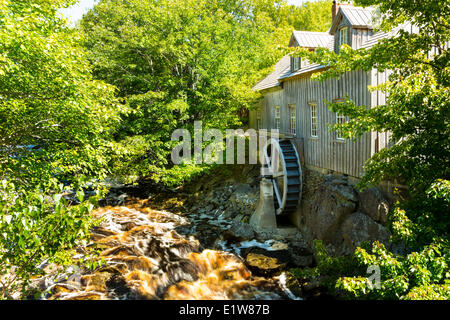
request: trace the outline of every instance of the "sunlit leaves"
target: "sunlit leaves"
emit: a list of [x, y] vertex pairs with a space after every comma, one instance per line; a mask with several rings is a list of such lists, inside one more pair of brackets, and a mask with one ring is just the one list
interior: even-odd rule
[[[176, 168], [171, 168], [169, 161], [172, 145], [170, 141], [172, 131], [178, 128], [192, 129], [194, 120], [202, 120], [205, 128], [230, 128], [241, 126], [245, 120], [246, 109], [251, 108], [259, 96], [251, 89], [284, 53], [278, 46], [288, 41], [291, 29], [284, 14], [285, 5], [275, 0], [242, 0], [220, 1], [193, 0], [173, 1], [123, 1], [101, 1], [81, 20], [80, 29], [85, 33], [85, 45], [89, 51], [89, 57], [94, 67], [94, 76], [118, 87], [120, 95], [132, 110], [114, 133], [117, 147], [114, 153], [113, 169], [115, 174], [129, 181], [141, 177], [150, 177], [159, 181], [174, 180]], [[166, 173], [170, 175], [166, 180], [162, 175]]]
[[[90, 181], [95, 178], [100, 179], [107, 174], [110, 151], [108, 142], [111, 138], [112, 130], [120, 119], [120, 114], [127, 111], [125, 106], [116, 103], [114, 87], [93, 79], [85, 52], [79, 42], [83, 39], [78, 32], [67, 27], [57, 9], [75, 3], [71, 0], [16, 0], [0, 2], [0, 176], [2, 182], [0, 186], [0, 275], [3, 281], [0, 290], [0, 298], [8, 298], [18, 286], [25, 288], [30, 277], [43, 272], [38, 266], [46, 259], [53, 262], [67, 250], [74, 248], [87, 238], [89, 228], [93, 222], [89, 215], [95, 203], [94, 197], [90, 203], [81, 188], [96, 188]], [[62, 194], [71, 192], [70, 188], [77, 191], [78, 204], [65, 198]]]
[[293, 50], [295, 55], [305, 56], [311, 61], [327, 67], [312, 77], [318, 81], [336, 77], [353, 70], [362, 70], [368, 72], [391, 72], [385, 83], [367, 88], [375, 95], [378, 91], [386, 95], [386, 104], [357, 106], [348, 95], [344, 102], [329, 104], [330, 111], [346, 115], [350, 119], [343, 125], [332, 126], [332, 130], [338, 130], [346, 138], [357, 138], [368, 132], [388, 133], [388, 148], [381, 149], [366, 162], [360, 188], [376, 184], [382, 181], [397, 181], [407, 186], [408, 194], [406, 201], [397, 202], [389, 215], [389, 221], [394, 240], [404, 246], [405, 256], [396, 255], [375, 242], [371, 250], [357, 249], [355, 256], [361, 266], [378, 265], [383, 278], [381, 291], [368, 291], [358, 272], [349, 278], [344, 275], [335, 284], [355, 298], [388, 298], [393, 299], [448, 298], [449, 254], [448, 233], [450, 229], [450, 189], [448, 180], [450, 175], [450, 128], [449, 124], [450, 108], [450, 57], [448, 49], [450, 38], [450, 1], [431, 0], [423, 1], [395, 0], [357, 0], [356, 4], [376, 6], [378, 15], [383, 18], [378, 27], [390, 35], [369, 49], [353, 49], [346, 45], [342, 46], [338, 54], [327, 49], [319, 49], [314, 52], [298, 49]]

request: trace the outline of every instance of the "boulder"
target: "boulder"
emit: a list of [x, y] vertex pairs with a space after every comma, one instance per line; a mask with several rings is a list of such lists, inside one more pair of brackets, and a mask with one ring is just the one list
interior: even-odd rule
[[304, 218], [306, 228], [311, 235], [311, 239], [319, 239], [329, 243], [342, 223], [356, 208], [357, 195], [352, 186], [344, 183], [340, 180], [335, 181], [331, 180], [326, 180], [312, 196], [308, 203], [308, 207], [303, 211], [305, 215]]
[[228, 241], [236, 242], [254, 239], [255, 235], [255, 234], [254, 230], [252, 226], [246, 223], [238, 222], [236, 222], [227, 230], [222, 235], [225, 240], [230, 240]]
[[367, 188], [362, 191], [358, 193], [359, 203], [360, 207], [359, 210], [369, 216], [375, 221], [386, 224], [389, 210], [389, 204], [387, 200], [383, 196], [380, 190], [375, 187]]
[[353, 251], [356, 247], [361, 245], [364, 241], [373, 241], [377, 240], [387, 245], [390, 236], [389, 232], [385, 227], [378, 223], [374, 221], [367, 215], [360, 212], [357, 212], [352, 214], [346, 219], [342, 225], [341, 230], [344, 241], [344, 253], [349, 253]]
[[290, 256], [287, 250], [278, 250], [272, 251], [266, 250], [262, 248], [254, 247], [256, 248], [250, 248], [245, 255], [245, 263], [250, 270], [256, 275], [261, 276], [271, 276], [285, 269], [290, 259]]

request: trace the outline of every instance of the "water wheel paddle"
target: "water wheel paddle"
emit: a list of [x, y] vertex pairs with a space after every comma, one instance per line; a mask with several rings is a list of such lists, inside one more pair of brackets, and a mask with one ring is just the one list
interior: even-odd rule
[[301, 198], [302, 188], [302, 170], [299, 155], [292, 141], [290, 140], [280, 140], [270, 139], [267, 144], [264, 151], [265, 165], [271, 175], [275, 195], [274, 198], [275, 211], [277, 215], [286, 215], [295, 212], [299, 204]]

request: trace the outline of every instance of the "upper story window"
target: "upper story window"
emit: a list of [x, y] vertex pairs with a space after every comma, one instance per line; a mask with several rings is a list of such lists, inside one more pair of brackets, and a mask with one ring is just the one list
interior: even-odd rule
[[296, 71], [300, 69], [301, 59], [300, 57], [292, 57], [291, 60], [291, 70], [292, 72]]
[[274, 119], [275, 129], [280, 130], [280, 106], [275, 106], [274, 109]]
[[341, 27], [343, 28], [339, 29], [339, 47], [344, 44], [348, 44], [348, 27]]
[[302, 68], [306, 67], [309, 63], [307, 58], [301, 58], [300, 68]]
[[310, 108], [310, 117], [311, 129], [310, 133], [311, 137], [318, 137], [318, 121], [317, 104], [315, 103], [311, 103], [309, 104]]
[[294, 135], [295, 137], [296, 133], [296, 109], [294, 104], [291, 104], [287, 107], [289, 107], [290, 127], [290, 134]]

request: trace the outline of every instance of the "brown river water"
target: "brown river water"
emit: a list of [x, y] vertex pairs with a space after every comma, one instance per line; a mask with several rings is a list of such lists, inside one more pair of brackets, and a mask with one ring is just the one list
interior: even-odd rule
[[100, 255], [104, 262], [102, 266], [93, 271], [76, 269], [67, 271], [57, 279], [45, 280], [46, 293], [42, 298], [47, 299], [77, 300], [82, 299], [263, 299], [290, 299], [295, 298], [284, 285], [283, 276], [265, 278], [252, 275], [240, 256], [230, 249], [225, 247], [210, 249], [201, 244], [201, 233], [184, 231], [195, 231], [198, 227], [216, 228], [218, 238], [220, 229], [226, 229], [230, 222], [210, 217], [186, 216], [163, 210], [155, 210], [144, 200], [137, 200], [125, 206], [107, 207], [100, 208], [92, 212], [94, 216], [102, 219], [102, 223], [92, 231], [92, 242], [102, 250]]

